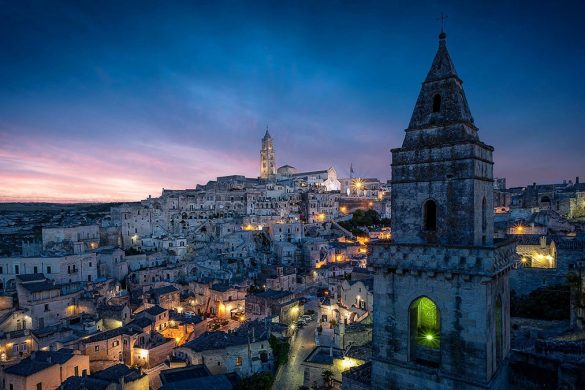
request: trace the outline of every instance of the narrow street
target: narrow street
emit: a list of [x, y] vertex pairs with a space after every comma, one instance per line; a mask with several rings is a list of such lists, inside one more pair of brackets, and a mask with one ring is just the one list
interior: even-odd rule
[[[275, 390], [297, 390], [299, 386], [303, 386], [304, 370], [301, 364], [315, 346], [314, 338], [317, 321], [316, 319], [307, 324], [303, 329], [299, 329], [294, 337], [291, 347], [287, 364], [283, 366], [276, 376], [272, 389]], [[311, 309], [317, 312], [317, 300], [313, 299], [305, 305], [305, 311]]]

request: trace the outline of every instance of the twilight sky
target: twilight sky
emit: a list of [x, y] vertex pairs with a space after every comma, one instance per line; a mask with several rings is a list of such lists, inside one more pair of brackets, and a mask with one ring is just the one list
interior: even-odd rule
[[258, 177], [260, 141], [267, 123], [274, 139], [278, 165], [291, 164], [303, 171], [335, 167], [342, 178], [348, 176], [351, 161], [358, 176], [389, 178], [390, 149], [400, 145], [420, 87], [437, 49], [440, 11], [446, 12], [447, 43], [461, 79], [482, 141], [495, 146], [495, 175], [508, 178], [508, 185], [553, 182], [585, 175], [585, 71], [585, 5], [580, 1], [362, 1], [160, 1], [0, 1], [0, 201], [90, 201], [135, 200], [159, 195], [162, 188], [192, 188], [219, 175], [240, 174]]

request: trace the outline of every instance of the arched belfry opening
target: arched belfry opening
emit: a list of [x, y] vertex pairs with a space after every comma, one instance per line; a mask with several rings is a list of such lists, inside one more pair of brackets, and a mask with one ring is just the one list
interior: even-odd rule
[[433, 98], [432, 112], [435, 113], [436, 113], [440, 112], [441, 108], [441, 95], [439, 94], [435, 94]]
[[436, 203], [433, 199], [429, 199], [424, 203], [423, 210], [423, 226], [425, 231], [437, 231], [437, 208]]
[[410, 359], [424, 364], [434, 365], [438, 365], [440, 361], [440, 347], [441, 325], [440, 314], [437, 305], [432, 300], [425, 296], [422, 296], [411, 303], [409, 311], [410, 332]]

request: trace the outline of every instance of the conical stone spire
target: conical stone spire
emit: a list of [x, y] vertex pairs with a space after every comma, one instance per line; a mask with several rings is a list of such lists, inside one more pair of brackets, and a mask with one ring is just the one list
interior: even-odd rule
[[407, 134], [403, 147], [409, 145], [432, 144], [461, 141], [477, 140], [477, 131], [462, 86], [462, 82], [457, 73], [446, 46], [446, 35], [443, 31], [439, 36], [439, 46], [430, 69], [422, 86], [407, 130]]
[[271, 137], [268, 130], [268, 126], [266, 126], [266, 130], [265, 135], [264, 134], [263, 140], [267, 140], [272, 138]]
[[448, 52], [446, 44], [446, 34], [442, 31], [439, 36], [439, 47], [437, 52], [435, 56], [431, 67], [426, 77], [425, 82], [437, 81], [443, 79], [451, 77], [459, 78], [455, 69], [455, 67]]

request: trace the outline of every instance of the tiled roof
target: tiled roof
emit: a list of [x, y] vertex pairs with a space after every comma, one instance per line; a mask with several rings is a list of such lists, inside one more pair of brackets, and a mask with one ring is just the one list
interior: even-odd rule
[[203, 364], [196, 365], [180, 368], [172, 369], [161, 371], [160, 376], [161, 380], [163, 384], [182, 381], [193, 378], [197, 378], [206, 376], [210, 376], [211, 374], [207, 367]]
[[119, 336], [123, 334], [128, 335], [135, 335], [139, 333], [138, 331], [128, 326], [125, 326], [99, 333], [88, 338], [83, 341], [86, 343], [91, 343], [106, 340]]
[[225, 292], [229, 290], [234, 288], [235, 287], [225, 284], [213, 284], [211, 287], [212, 290], [221, 292]]
[[156, 316], [165, 312], [166, 310], [161, 307], [157, 305], [156, 305], [144, 310], [145, 313], [147, 313], [152, 316]]
[[7, 368], [4, 373], [6, 373], [25, 377], [35, 373], [43, 370], [53, 365], [53, 363], [43, 362], [36, 361], [28, 358], [15, 365]]
[[341, 349], [322, 346], [317, 346], [311, 352], [304, 361], [308, 363], [318, 364], [323, 365], [330, 365], [333, 363], [333, 359], [343, 359], [343, 352]]
[[169, 383], [164, 385], [160, 390], [183, 390], [202, 389], [225, 390], [231, 390], [234, 388], [232, 384], [229, 380], [227, 376], [222, 374], [223, 375], [218, 375], [203, 377], [188, 379], [182, 381]]
[[28, 283], [22, 284], [22, 287], [30, 292], [37, 292], [49, 290], [60, 290], [60, 286], [55, 284], [51, 281], [46, 280], [46, 281], [35, 282], [33, 283]]
[[115, 365], [103, 370], [95, 372], [92, 376], [93, 377], [111, 382], [119, 382], [119, 378], [124, 378], [125, 382], [133, 381], [142, 377], [142, 375], [139, 370], [130, 368], [124, 364], [117, 364]]
[[41, 281], [45, 280], [46, 278], [44, 274], [42, 273], [34, 273], [30, 274], [20, 274], [15, 277], [22, 282]]
[[73, 351], [70, 349], [62, 349], [58, 351], [36, 351], [30, 356], [19, 363], [6, 369], [5, 372], [11, 374], [21, 376], [28, 376], [45, 369], [55, 364], [62, 364], [69, 360], [73, 355]]
[[61, 390], [107, 390], [111, 383], [107, 381], [102, 380], [88, 376], [82, 377], [76, 376], [72, 376], [67, 378], [59, 388]]
[[294, 295], [292, 292], [288, 291], [278, 291], [269, 289], [265, 291], [260, 293], [255, 294], [256, 296], [261, 297], [267, 299], [280, 299], [285, 297]]
[[174, 286], [170, 285], [167, 286], [161, 287], [153, 289], [149, 292], [153, 295], [161, 295], [171, 293], [180, 291]]
[[206, 332], [197, 338], [185, 344], [184, 346], [198, 352], [201, 351], [223, 349], [230, 346], [244, 345], [248, 343], [248, 340], [252, 341], [252, 337], [254, 337], [255, 342], [267, 340], [269, 336], [269, 329], [267, 325], [265, 328], [264, 321], [253, 321], [245, 324], [233, 332], [227, 333], [219, 331], [210, 331]]
[[123, 364], [118, 364], [97, 372], [91, 375], [83, 377], [73, 376], [68, 378], [63, 384], [60, 389], [65, 390], [107, 390], [112, 383], [119, 383], [121, 378], [123, 378], [125, 383], [132, 382], [145, 376], [138, 371], [140, 370], [130, 368]]
[[148, 318], [144, 317], [139, 317], [132, 320], [129, 324], [128, 322], [127, 326], [136, 326], [142, 329], [152, 325], [152, 320]]

